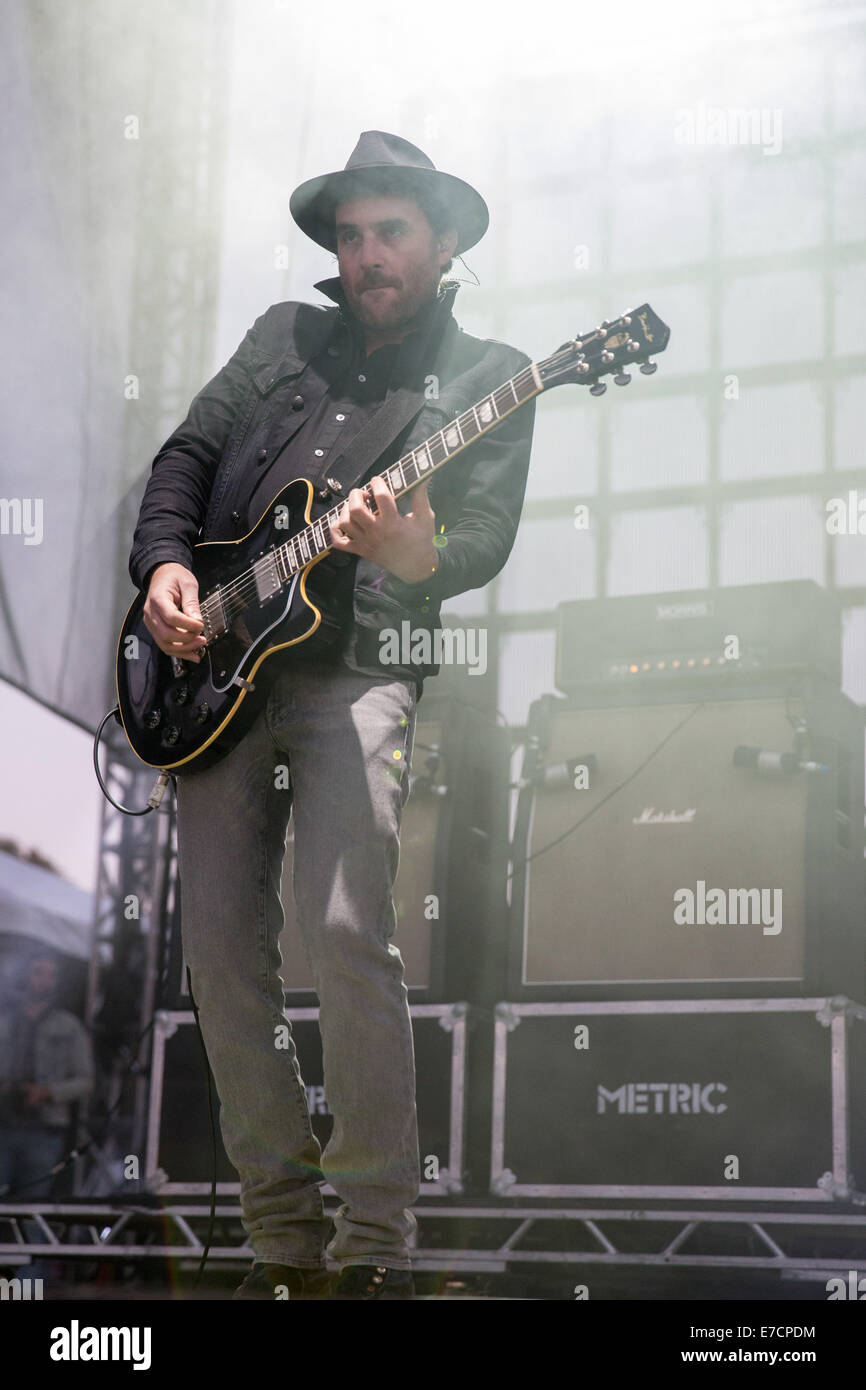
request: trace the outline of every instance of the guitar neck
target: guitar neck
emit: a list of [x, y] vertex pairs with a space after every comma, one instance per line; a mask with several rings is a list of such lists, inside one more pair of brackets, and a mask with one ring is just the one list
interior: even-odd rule
[[[449, 423], [419, 446], [404, 455], [380, 475], [395, 500], [412, 490], [457, 454], [494, 428], [505, 418], [546, 388], [535, 363], [531, 364]], [[313, 559], [331, 549], [330, 527], [336, 523], [344, 504], [341, 502], [283, 544], [275, 548], [275, 557], [283, 579], [287, 579], [305, 567]]]

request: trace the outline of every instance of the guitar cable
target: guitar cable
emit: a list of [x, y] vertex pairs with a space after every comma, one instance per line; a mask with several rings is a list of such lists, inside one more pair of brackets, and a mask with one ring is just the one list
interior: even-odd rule
[[93, 749], [93, 762], [95, 774], [101, 790], [105, 797], [114, 808], [126, 815], [139, 816], [147, 814], [159, 807], [163, 799], [170, 775], [167, 771], [161, 771], [159, 775], [145, 807], [138, 809], [123, 806], [112, 797], [105, 783], [100, 770], [98, 759], [99, 744], [102, 736], [102, 732], [109, 719], [113, 716], [118, 724], [122, 727], [119, 706], [115, 705], [102, 719], [94, 736]]

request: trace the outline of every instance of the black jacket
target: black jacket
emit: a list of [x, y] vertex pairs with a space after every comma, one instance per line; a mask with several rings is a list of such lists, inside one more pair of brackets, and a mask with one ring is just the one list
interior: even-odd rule
[[[192, 549], [198, 541], [235, 539], [247, 531], [245, 502], [257, 478], [255, 459], [265, 436], [276, 453], [308, 417], [274, 405], [287, 384], [315, 404], [328, 388], [313, 360], [326, 349], [335, 354], [351, 325], [338, 277], [316, 284], [338, 307], [315, 306], [292, 301], [275, 304], [257, 319], [229, 361], [193, 399], [186, 419], [158, 451], [143, 497], [129, 560], [132, 583], [144, 591], [154, 566], [174, 560], [192, 569]], [[311, 597], [324, 605], [322, 630], [334, 633], [344, 660], [355, 669], [417, 681], [420, 690], [424, 676], [436, 674], [438, 666], [382, 667], [379, 662], [379, 632], [408, 620], [413, 629], [435, 630], [443, 600], [487, 583], [502, 569], [512, 548], [524, 498], [536, 404], [531, 399], [492, 431], [449, 461], [431, 478], [427, 496], [448, 544], [439, 550], [439, 568], [430, 580], [408, 585], [365, 558], [353, 557], [352, 617], [328, 607], [327, 594], [311, 583]], [[460, 330], [450, 309], [458, 287], [452, 284], [443, 293], [430, 319], [443, 330], [437, 358], [438, 397], [429, 401], [367, 477], [422, 442], [528, 364], [529, 357], [504, 343], [476, 338]], [[328, 565], [336, 575], [346, 556], [332, 556], [313, 567], [318, 585], [328, 585]]]

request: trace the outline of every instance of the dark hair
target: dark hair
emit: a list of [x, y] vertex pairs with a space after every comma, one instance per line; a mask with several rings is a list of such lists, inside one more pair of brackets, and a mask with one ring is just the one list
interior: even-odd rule
[[[335, 215], [337, 203], [344, 201], [353, 196], [361, 196], [368, 193], [405, 197], [416, 203], [427, 219], [435, 236], [439, 237], [455, 227], [455, 219], [447, 203], [433, 191], [423, 173], [414, 177], [411, 171], [399, 170], [394, 173], [386, 169], [353, 170], [343, 182], [339, 197], [332, 200], [331, 217]], [[453, 257], [441, 268], [441, 275], [448, 273], [453, 267]]]

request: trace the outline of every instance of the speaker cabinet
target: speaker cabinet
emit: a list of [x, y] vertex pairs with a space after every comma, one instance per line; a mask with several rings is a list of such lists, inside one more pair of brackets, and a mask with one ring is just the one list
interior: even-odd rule
[[509, 993], [512, 998], [585, 998], [694, 996], [841, 992], [862, 1000], [864, 988], [863, 712], [821, 677], [807, 675], [725, 688], [697, 698], [694, 691], [587, 689], [568, 700], [546, 695], [532, 707], [518, 802], [510, 915]]

